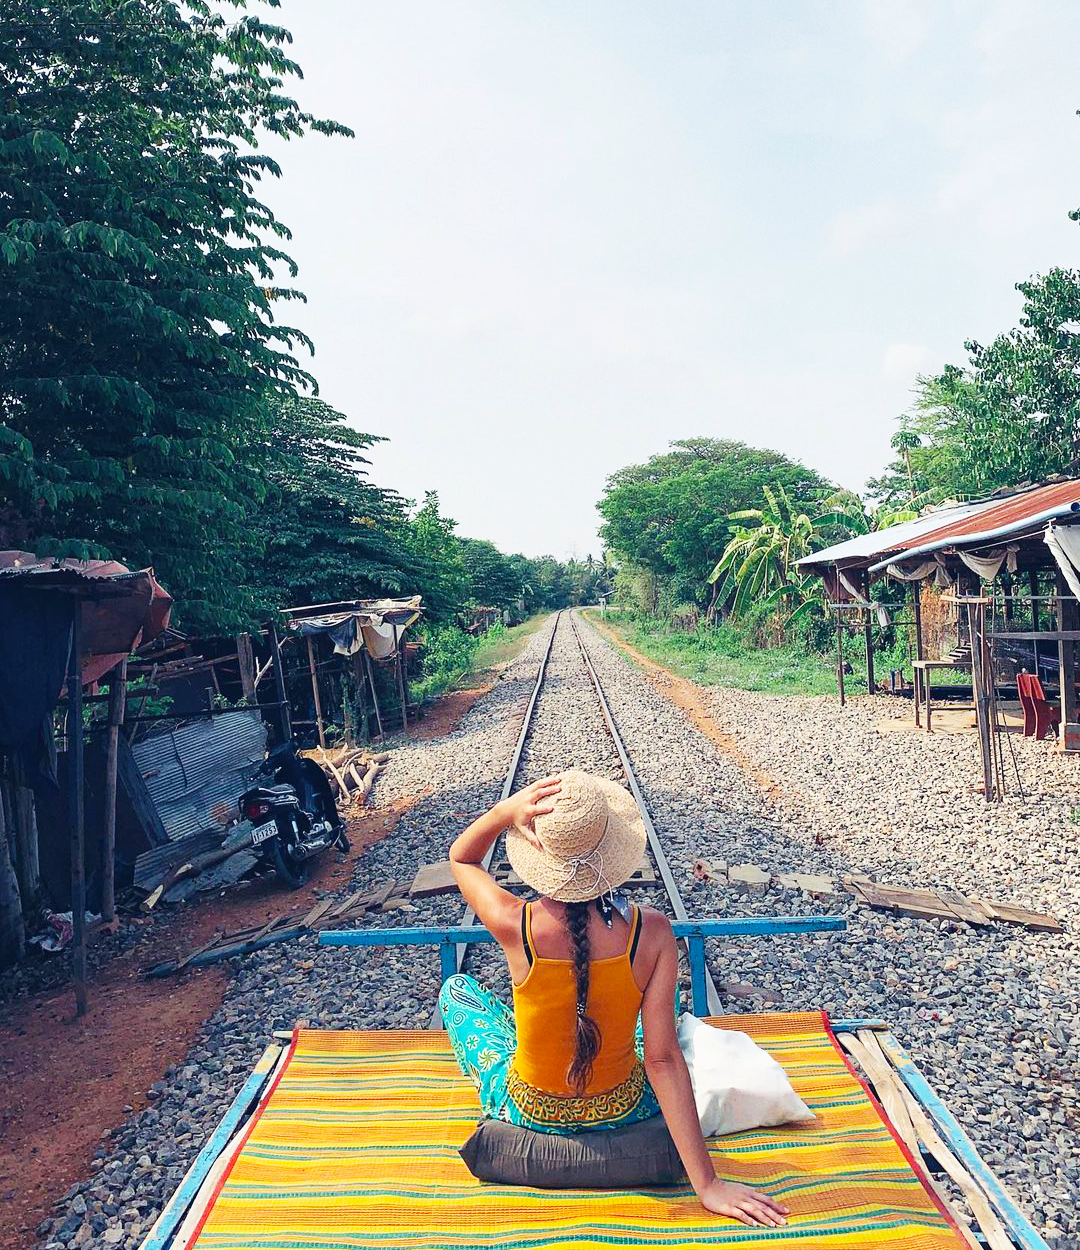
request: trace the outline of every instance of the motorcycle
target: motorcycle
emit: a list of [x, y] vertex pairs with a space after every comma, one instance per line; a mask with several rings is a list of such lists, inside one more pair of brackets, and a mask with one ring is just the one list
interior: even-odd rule
[[270, 750], [256, 777], [267, 777], [267, 783], [256, 785], [241, 795], [238, 803], [241, 816], [252, 824], [252, 845], [261, 848], [264, 859], [286, 885], [296, 889], [306, 881], [311, 859], [334, 844], [344, 852], [350, 847], [330, 786], [323, 771], [314, 761], [298, 755], [292, 742], [287, 741]]

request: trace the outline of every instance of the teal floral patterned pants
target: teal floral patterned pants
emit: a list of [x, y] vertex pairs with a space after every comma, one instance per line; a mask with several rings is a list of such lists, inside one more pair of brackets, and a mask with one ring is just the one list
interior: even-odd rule
[[[502, 1120], [539, 1131], [562, 1134], [613, 1128], [647, 1119], [659, 1114], [659, 1105], [646, 1079], [636, 1104], [622, 1115], [599, 1122], [550, 1122], [538, 1120], [516, 1104], [508, 1089], [508, 1076], [517, 1045], [516, 1026], [512, 1011], [491, 991], [466, 974], [456, 974], [445, 981], [440, 992], [439, 1003], [444, 1025], [459, 1065], [476, 1086], [484, 1118]], [[639, 1019], [637, 1043], [639, 1060], [642, 1052], [641, 1025]]]

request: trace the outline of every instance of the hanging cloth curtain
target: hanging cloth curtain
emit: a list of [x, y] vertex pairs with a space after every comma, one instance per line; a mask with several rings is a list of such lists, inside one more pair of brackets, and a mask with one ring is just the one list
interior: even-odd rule
[[1018, 547], [1013, 544], [995, 550], [984, 556], [977, 556], [969, 552], [960, 550], [956, 553], [966, 566], [984, 581], [992, 581], [998, 574], [1004, 563], [1010, 573], [1016, 573]]
[[921, 581], [933, 576], [936, 587], [942, 590], [951, 590], [953, 583], [949, 571], [940, 554], [935, 553], [933, 557], [918, 564], [905, 566], [898, 561], [886, 567], [886, 573], [899, 580], [910, 582]]
[[899, 562], [887, 566], [886, 572], [893, 578], [907, 582], [920, 581], [935, 573], [939, 566], [935, 560], [931, 559], [914, 566], [906, 568]]
[[856, 588], [841, 569], [837, 566], [837, 573], [841, 583], [851, 596], [854, 601], [863, 607], [875, 609], [879, 627], [885, 630], [891, 623], [891, 619], [884, 604], [870, 601]]
[[1061, 572], [1074, 596], [1080, 600], [1080, 528], [1055, 526], [1051, 523], [1047, 526], [1043, 539], [1050, 549]]

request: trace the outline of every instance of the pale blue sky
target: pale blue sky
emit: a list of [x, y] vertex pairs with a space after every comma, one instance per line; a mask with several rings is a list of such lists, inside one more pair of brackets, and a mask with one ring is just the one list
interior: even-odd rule
[[733, 437], [786, 452], [852, 489], [880, 470], [916, 374], [962, 358], [964, 338], [986, 338], [1015, 324], [1020, 302], [1013, 284], [1036, 271], [1077, 262], [1080, 228], [1066, 214], [1080, 203], [1080, 5], [1074, 0], [432, 0], [284, 0], [280, 14], [307, 78], [296, 90], [305, 107], [351, 125], [355, 141], [309, 137], [280, 151], [286, 177], [264, 194], [295, 235], [291, 246], [309, 302], [286, 313], [314, 337], [321, 394], [362, 429], [391, 438], [374, 452], [373, 478], [415, 499], [433, 487], [463, 532], [530, 555], [599, 553], [594, 506], [608, 474], [685, 436]]

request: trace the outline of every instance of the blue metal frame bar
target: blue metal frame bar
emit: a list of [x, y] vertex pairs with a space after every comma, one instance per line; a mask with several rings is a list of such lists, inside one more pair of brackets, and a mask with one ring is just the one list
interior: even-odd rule
[[165, 1250], [206, 1178], [251, 1106], [259, 1097], [282, 1051], [282, 1046], [274, 1044], [267, 1047], [250, 1075], [168, 1202], [151, 1232], [140, 1246], [140, 1250]]
[[[756, 937], [789, 934], [844, 931], [847, 927], [845, 918], [840, 916], [777, 916], [675, 921], [673, 927], [676, 938], [686, 939], [690, 966], [693, 1012], [701, 1016], [710, 1013], [704, 939], [714, 937]], [[324, 930], [319, 933], [319, 945], [363, 947], [435, 945], [439, 947], [441, 977], [444, 982], [458, 970], [457, 951], [459, 943], [489, 943], [495, 940], [487, 929], [478, 925], [463, 926], [338, 930]]]
[[942, 1136], [960, 1161], [983, 1190], [1004, 1221], [1010, 1233], [1024, 1250], [1050, 1250], [1048, 1245], [1020, 1209], [1013, 1198], [989, 1168], [961, 1126], [893, 1035], [886, 1031], [878, 1040], [901, 1079], [941, 1132]]

